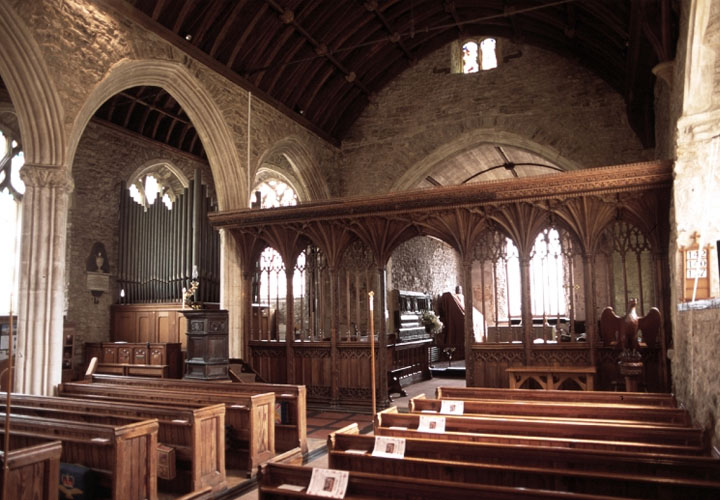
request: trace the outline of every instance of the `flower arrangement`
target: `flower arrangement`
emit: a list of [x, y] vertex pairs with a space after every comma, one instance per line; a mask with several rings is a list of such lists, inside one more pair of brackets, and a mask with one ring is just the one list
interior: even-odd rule
[[441, 332], [444, 325], [433, 311], [424, 311], [422, 314], [421, 321], [425, 328], [427, 332], [433, 334], [437, 334]]

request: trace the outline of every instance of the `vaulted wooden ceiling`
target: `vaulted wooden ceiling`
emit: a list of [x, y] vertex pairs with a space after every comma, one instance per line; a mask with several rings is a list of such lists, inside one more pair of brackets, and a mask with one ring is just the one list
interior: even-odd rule
[[[630, 123], [646, 147], [654, 144], [653, 86], [655, 78], [650, 69], [658, 63], [673, 59], [677, 33], [677, 0], [247, 0], [99, 0], [144, 25], [219, 72], [267, 100], [324, 137], [338, 144], [375, 94], [416, 61], [453, 40], [468, 36], [485, 35], [503, 37], [544, 48], [574, 59], [589, 67], [625, 97]], [[117, 95], [98, 111], [97, 117], [141, 133], [194, 154], [204, 155], [191, 123], [174, 100], [159, 88], [134, 88]]]

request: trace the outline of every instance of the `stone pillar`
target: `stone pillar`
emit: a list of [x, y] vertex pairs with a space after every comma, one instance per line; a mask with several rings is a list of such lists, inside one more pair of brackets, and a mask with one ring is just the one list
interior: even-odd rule
[[26, 187], [22, 205], [22, 225], [19, 277], [18, 316], [18, 332], [14, 390], [23, 393], [47, 395], [53, 394], [61, 378], [65, 276], [68, 200], [73, 187], [72, 179], [66, 167], [25, 164], [19, 173]]
[[330, 267], [329, 271], [330, 277], [330, 320], [331, 338], [330, 353], [331, 375], [331, 405], [337, 405], [339, 398], [339, 391], [340, 361], [338, 353], [339, 330], [338, 325], [338, 284], [337, 271], [335, 267]]

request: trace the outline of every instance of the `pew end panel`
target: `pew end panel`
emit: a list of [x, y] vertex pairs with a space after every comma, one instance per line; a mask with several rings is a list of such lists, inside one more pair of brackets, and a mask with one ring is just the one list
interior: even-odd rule
[[[15, 439], [11, 431], [11, 448], [6, 459], [3, 452], [0, 452], [2, 466], [5, 467], [6, 463], [8, 468], [7, 487], [4, 483], [6, 474], [0, 474], [0, 491], [5, 491], [12, 500], [34, 500], [38, 499], [57, 500], [60, 463], [62, 451], [62, 445], [60, 441], [44, 441], [40, 439]], [[35, 442], [35, 444], [30, 444], [26, 441]], [[4, 429], [0, 436], [4, 436]], [[22, 445], [16, 441], [23, 441]]]
[[[62, 450], [61, 461], [69, 463], [76, 463], [89, 467], [97, 473], [98, 485], [105, 488], [113, 499], [139, 498], [151, 500], [157, 500], [157, 445], [158, 423], [156, 419], [136, 422], [118, 426], [18, 415], [12, 414], [12, 434], [58, 440], [62, 441]], [[3, 412], [0, 416], [0, 424], [4, 424], [6, 416]]]
[[250, 395], [247, 405], [229, 403], [226, 408], [226, 424], [231, 433], [230, 440], [235, 439], [247, 443], [248, 449], [247, 458], [237, 455], [231, 455], [226, 457], [228, 468], [245, 469], [250, 477], [260, 464], [269, 461], [275, 454], [275, 393], [268, 393]]

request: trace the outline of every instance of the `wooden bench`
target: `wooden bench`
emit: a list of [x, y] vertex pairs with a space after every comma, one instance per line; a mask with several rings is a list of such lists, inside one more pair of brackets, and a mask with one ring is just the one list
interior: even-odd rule
[[527, 382], [531, 380], [536, 382], [542, 390], [553, 390], [560, 389], [565, 382], [570, 381], [574, 382], [583, 391], [594, 391], [594, 377], [597, 369], [593, 366], [582, 367], [578, 366], [532, 366], [512, 367], [505, 369], [509, 377], [509, 388], [514, 389], [521, 388]]
[[[147, 420], [121, 425], [114, 425], [44, 418], [24, 415], [12, 414], [12, 425], [11, 434], [17, 437], [42, 438], [62, 441], [62, 462], [80, 464], [92, 469], [97, 473], [99, 483], [108, 491], [108, 495], [117, 500], [134, 499], [157, 500], [157, 442], [158, 424], [157, 420]], [[6, 415], [0, 412], [0, 425], [4, 425]]]
[[[579, 494], [515, 487], [432, 480], [415, 477], [401, 477], [389, 475], [366, 473], [351, 471], [349, 475], [347, 490], [344, 498], [348, 500], [377, 498], [427, 500], [449, 499], [458, 500], [476, 500], [480, 498], [491, 498], [495, 500], [533, 499], [538, 500], [616, 500], [620, 498], [589, 494]], [[327, 498], [305, 494], [305, 489], [309, 484], [313, 468], [279, 464], [268, 464], [261, 468], [259, 475], [259, 500], [267, 500], [309, 498]], [[288, 490], [288, 485], [299, 487], [300, 491]]]
[[[628, 405], [611, 403], [591, 403], [560, 401], [556, 402], [490, 399], [469, 399], [463, 400], [463, 412], [467, 415], [493, 414], [500, 415], [552, 417], [568, 418], [610, 420], [634, 422], [657, 423], [686, 426], [690, 424], [690, 418], [688, 412], [683, 409], [661, 406]], [[411, 413], [433, 412], [439, 413], [442, 408], [443, 400], [437, 399], [426, 399], [423, 394], [409, 400], [408, 408]]]
[[276, 449], [280, 452], [286, 451], [299, 447], [303, 454], [307, 454], [306, 389], [304, 385], [257, 383], [244, 383], [236, 382], [232, 383], [212, 381], [194, 381], [179, 379], [167, 379], [157, 380], [148, 378], [132, 377], [123, 377], [103, 375], [92, 375], [88, 380], [95, 383], [130, 385], [188, 391], [206, 391], [211, 386], [213, 392], [219, 392], [249, 394], [255, 394], [273, 392], [280, 407], [276, 413], [275, 438]]
[[[524, 423], [518, 420], [501, 422], [497, 426], [490, 422], [479, 425], [469, 417], [451, 417], [452, 419], [465, 418], [467, 421], [451, 422], [444, 433], [417, 431], [420, 414], [399, 414], [394, 406], [376, 414], [374, 425], [374, 434], [379, 435], [460, 441], [501, 443], [508, 445], [520, 444], [542, 446], [552, 446], [583, 449], [597, 449], [623, 451], [636, 451], [658, 453], [701, 455], [706, 453], [707, 447], [703, 444], [665, 444], [646, 440], [642, 441], [627, 429], [623, 432], [625, 440], [612, 436], [609, 429], [590, 431], [595, 437], [591, 438], [574, 435], [572, 427], [563, 429], [561, 421], [549, 426], [544, 422], [535, 420], [529, 428], [524, 427]], [[535, 435], [536, 430], [541, 434]]]
[[[674, 455], [668, 454], [536, 446], [519, 444], [508, 446], [498, 443], [445, 441], [437, 439], [421, 439], [409, 437], [405, 439], [405, 459], [439, 459], [451, 461], [532, 467], [549, 467], [579, 471], [587, 471], [636, 474], [647, 476], [708, 480], [717, 480], [720, 476], [720, 459], [708, 456]], [[351, 470], [366, 470], [353, 467], [354, 457], [372, 453], [376, 436], [360, 435], [357, 424], [352, 424], [328, 435], [328, 458], [330, 467]]]
[[230, 433], [226, 435], [229, 446], [225, 457], [226, 467], [230, 469], [242, 469], [249, 475], [253, 474], [258, 465], [275, 456], [274, 433], [274, 421], [275, 397], [273, 393], [257, 394], [244, 394], [218, 393], [207, 391], [198, 392], [151, 389], [138, 386], [130, 389], [126, 386], [111, 384], [71, 382], [59, 385], [58, 393], [62, 396], [89, 398], [95, 400], [132, 402], [142, 404], [189, 406], [188, 405], [204, 406], [225, 403], [225, 423]]
[[[627, 441], [653, 443], [669, 445], [705, 446], [704, 429], [693, 427], [670, 426], [658, 424], [619, 423], [611, 421], [587, 421], [580, 419], [568, 419], [549, 417], [522, 417], [489, 415], [485, 416], [467, 416], [441, 415], [445, 420], [445, 431], [524, 435], [531, 436], [564, 437], [587, 439], [612, 439], [616, 441]], [[384, 426], [402, 426], [410, 428], [417, 428], [421, 414], [399, 414], [396, 407], [392, 407], [376, 414], [376, 424]]]
[[126, 376], [138, 376], [147, 377], [168, 378], [168, 365], [129, 364], [127, 363], [98, 363], [96, 369], [96, 373]]
[[[40, 499], [57, 500], [58, 496], [59, 472], [62, 447], [60, 440], [51, 441], [28, 437], [24, 439], [15, 437], [11, 430], [10, 449], [7, 459], [8, 471], [8, 480], [7, 489], [5, 489], [5, 475], [0, 473], [0, 491], [5, 491], [8, 499], [19, 500], [35, 500]], [[4, 466], [6, 461], [2, 451], [0, 453], [1, 458], [0, 462]], [[0, 439], [4, 438], [4, 430], [0, 430]]]
[[678, 407], [677, 402], [672, 394], [659, 393], [589, 391], [555, 390], [514, 389], [469, 387], [437, 387], [436, 392], [436, 399], [455, 399], [459, 400], [476, 399], [496, 399], [561, 402], [561, 401], [599, 403], [638, 404], [648, 406], [661, 406]]
[[[621, 469], [611, 470], [607, 467], [599, 469], [580, 469], [571, 464], [546, 463], [529, 465], [514, 463], [499, 463], [494, 459], [468, 454], [461, 454], [456, 442], [424, 442], [425, 449], [419, 454], [416, 445], [423, 447], [423, 443], [411, 443], [410, 449], [406, 440], [405, 458], [380, 457], [371, 455], [374, 439], [368, 436], [363, 447], [351, 451], [330, 449], [328, 464], [330, 468], [378, 474], [386, 473], [411, 478], [423, 478], [464, 483], [476, 483], [542, 489], [578, 493], [596, 493], [614, 496], [638, 498], [716, 498], [720, 493], [720, 481], [698, 479], [675, 475], [669, 477], [644, 471], [636, 473]], [[428, 445], [433, 446], [435, 451], [428, 449]]]
[[[36, 410], [55, 410], [65, 412], [68, 418], [73, 418], [73, 414], [132, 418], [136, 420], [157, 419], [159, 424], [158, 435], [158, 442], [172, 448], [179, 465], [177, 469], [179, 477], [163, 479], [159, 469], [159, 486], [161, 490], [188, 492], [201, 489], [208, 485], [215, 491], [221, 491], [227, 487], [225, 468], [225, 404], [219, 404], [201, 407], [148, 405], [117, 401], [101, 401], [64, 397], [35, 396], [20, 394], [12, 394], [12, 412], [43, 415]], [[0, 393], [0, 399], [5, 396]]]

